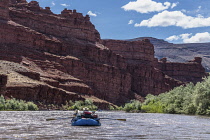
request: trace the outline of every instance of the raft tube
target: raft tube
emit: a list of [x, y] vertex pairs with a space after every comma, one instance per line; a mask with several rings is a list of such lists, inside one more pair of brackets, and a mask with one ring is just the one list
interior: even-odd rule
[[86, 118], [82, 118], [80, 119], [72, 119], [71, 124], [73, 126], [101, 126], [101, 122], [100, 124], [99, 119]]

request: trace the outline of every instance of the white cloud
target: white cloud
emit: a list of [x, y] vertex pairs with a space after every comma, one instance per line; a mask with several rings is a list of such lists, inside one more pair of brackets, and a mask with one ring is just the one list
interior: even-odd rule
[[187, 33], [179, 35], [181, 39], [186, 40], [184, 39], [189, 39], [189, 37], [193, 34], [189, 33]]
[[168, 9], [171, 5], [172, 6], [171, 8], [175, 7], [176, 5], [175, 3], [171, 4], [170, 2], [159, 3], [151, 0], [138, 0], [130, 2], [129, 3], [121, 7], [122, 8], [126, 11], [128, 11], [132, 10], [136, 11], [140, 13], [158, 12]]
[[199, 18], [203, 18], [205, 17], [200, 14], [197, 14], [199, 15], [195, 15]]
[[178, 36], [175, 35], [171, 36], [165, 39], [168, 41], [180, 40], [179, 39], [181, 38]]
[[134, 20], [131, 20], [127, 23], [129, 24], [133, 24], [134, 22]]
[[[165, 3], [161, 6], [165, 5], [165, 8], [169, 8], [171, 5], [171, 3], [169, 2], [163, 2]], [[155, 1], [155, 3], [156, 3], [156, 2]], [[157, 4], [158, 4], [158, 3], [157, 2]]]
[[200, 5], [196, 11], [197, 12], [199, 12], [200, 11], [202, 7]]
[[171, 41], [182, 40], [184, 44], [185, 43], [201, 43], [210, 42], [210, 33], [206, 32], [202, 32], [204, 33], [196, 33], [194, 36], [190, 33], [183, 34], [179, 35], [174, 35], [167, 38], [166, 39], [167, 41]]
[[188, 35], [188, 38], [184, 38], [183, 41], [185, 43], [201, 43], [210, 42], [210, 33], [206, 32], [202, 33], [198, 33], [193, 36], [189, 37]]
[[180, 3], [178, 2], [176, 3], [172, 3], [171, 7], [172, 9], [178, 5]]
[[189, 39], [189, 35], [190, 36], [193, 34], [186, 33], [185, 34], [177, 35], [173, 35], [165, 39], [168, 41], [173, 41], [180, 40], [183, 39], [181, 40]]
[[185, 15], [185, 14], [180, 11], [164, 11], [160, 13], [159, 13], [151, 18], [150, 19], [141, 21], [138, 25], [138, 23], [135, 24], [135, 27], [143, 26], [152, 27], [162, 26], [163, 27], [172, 26], [176, 26], [181, 27], [185, 29], [189, 28], [204, 27], [210, 26], [210, 17], [206, 18], [205, 18], [201, 16], [197, 17], [193, 17]]
[[63, 4], [59, 4], [62, 6], [67, 7], [71, 5]]
[[88, 13], [86, 13], [90, 16], [92, 16], [96, 17], [97, 15], [98, 14], [91, 12], [93, 11], [88, 11]]
[[187, 13], [187, 10], [183, 9], [182, 8], [181, 12], [186, 13]]
[[51, 4], [53, 6], [55, 6], [56, 5], [54, 1], [52, 1]]

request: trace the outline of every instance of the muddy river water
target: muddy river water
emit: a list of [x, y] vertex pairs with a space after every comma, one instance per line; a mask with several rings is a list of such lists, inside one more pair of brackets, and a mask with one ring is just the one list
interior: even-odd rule
[[5, 140], [69, 140], [67, 139], [78, 140], [82, 139], [91, 140], [95, 139], [98, 140], [132, 140], [139, 139], [162, 140], [173, 140], [175, 139], [180, 140], [184, 139], [197, 140], [210, 140], [210, 117], [198, 116], [178, 115], [164, 114], [142, 113], [135, 113], [113, 112], [97, 112], [100, 117], [112, 118], [121, 119], [119, 118], [127, 119], [127, 121], [111, 120], [101, 120], [101, 126], [95, 127], [88, 127], [70, 126], [70, 119], [63, 119], [50, 121], [46, 121], [47, 118], [68, 117], [74, 113], [71, 111], [53, 111], [15, 112], [11, 111], [7, 112], [2, 111], [0, 114], [0, 139]]

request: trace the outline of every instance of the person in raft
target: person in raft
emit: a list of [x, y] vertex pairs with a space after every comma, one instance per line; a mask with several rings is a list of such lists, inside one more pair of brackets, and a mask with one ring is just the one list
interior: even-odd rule
[[96, 111], [92, 111], [92, 114], [91, 114], [94, 119], [98, 118], [98, 115], [94, 112]]
[[75, 121], [81, 118], [81, 116], [79, 112], [80, 111], [76, 109], [74, 112], [73, 116], [72, 121]]
[[83, 113], [81, 115], [82, 118], [88, 118], [97, 119], [98, 117], [96, 113], [95, 115], [95, 111], [91, 111], [93, 112], [89, 111], [89, 108], [85, 107], [84, 109], [83, 107]]
[[82, 118], [93, 118], [90, 111], [89, 112], [89, 108], [85, 107], [84, 109], [83, 107], [83, 111], [81, 115]]
[[73, 117], [77, 117], [79, 114], [79, 110], [76, 109], [73, 115]]

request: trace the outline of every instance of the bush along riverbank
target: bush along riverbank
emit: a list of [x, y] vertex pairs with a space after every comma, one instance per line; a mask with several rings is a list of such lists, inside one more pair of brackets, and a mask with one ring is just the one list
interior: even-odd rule
[[133, 112], [131, 111], [138, 110], [139, 112], [158, 113], [162, 113], [181, 114], [202, 115], [210, 115], [210, 79], [208, 76], [203, 82], [199, 82], [195, 85], [191, 83], [184, 86], [177, 87], [170, 91], [165, 93], [159, 94], [161, 95], [155, 96], [150, 94], [146, 96], [146, 100], [141, 104], [140, 102], [136, 101], [132, 101], [132, 102], [125, 105], [123, 109], [128, 112]]
[[22, 100], [18, 100], [14, 98], [9, 99], [5, 99], [4, 96], [1, 95], [0, 98], [0, 111], [30, 111], [28, 110], [33, 111], [39, 110], [38, 109], [37, 105], [36, 105], [32, 102], [27, 102]]
[[[199, 82], [196, 84], [191, 83], [184, 86], [177, 87], [170, 91], [165, 93], [163, 93], [157, 96], [149, 94], [145, 97], [145, 100], [142, 104], [141, 102], [136, 100], [131, 100], [128, 104], [127, 102], [124, 106], [118, 107], [116, 107], [110, 106], [110, 110], [114, 110], [119, 111], [119, 110], [129, 112], [135, 112], [158, 113], [162, 113], [179, 114], [202, 115], [210, 115], [210, 77], [209, 77], [203, 80], [203, 82]], [[18, 111], [31, 110], [37, 110], [39, 109], [36, 104], [32, 102], [28, 102], [21, 100], [14, 99], [14, 98], [6, 100], [3, 96], [0, 96], [0, 110], [14, 110]], [[73, 101], [66, 102], [66, 104], [61, 106], [49, 105], [43, 108], [50, 109], [48, 108], [63, 110], [74, 110], [76, 109], [81, 110], [85, 107], [87, 107], [91, 110], [98, 110], [98, 107], [94, 104], [92, 100], [87, 99], [84, 101], [77, 101], [73, 102]], [[41, 106], [43, 105], [38, 105]]]
[[91, 110], [96, 110], [99, 108], [95, 105], [94, 105], [93, 101], [88, 99], [84, 100], [86, 101], [77, 101], [73, 102], [73, 101], [66, 102], [66, 104], [64, 105], [62, 105], [62, 110], [77, 110], [75, 109], [80, 110], [81, 110], [86, 107], [90, 109]]

